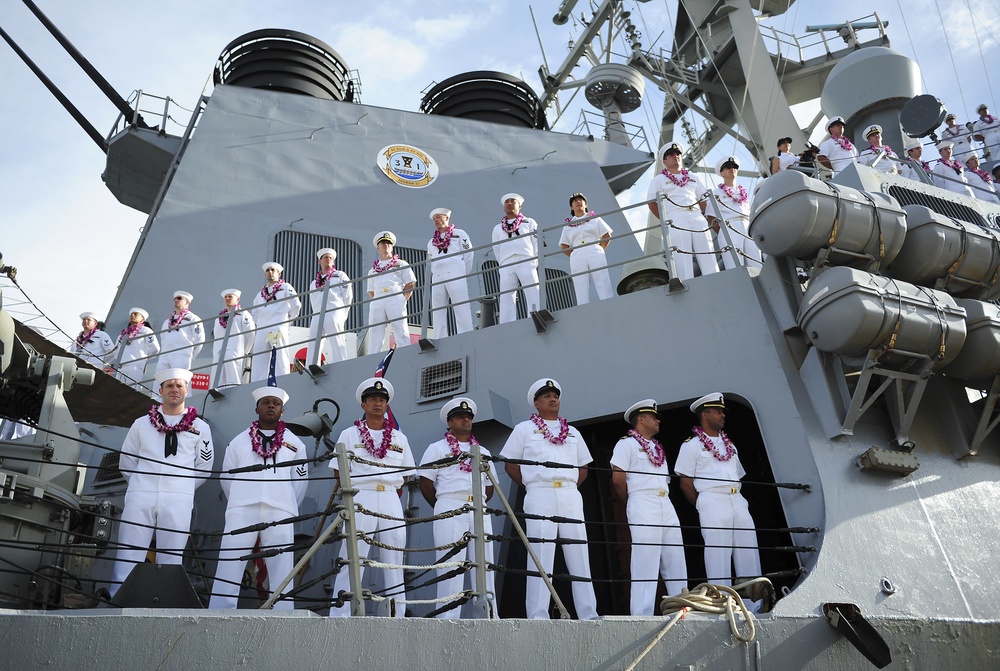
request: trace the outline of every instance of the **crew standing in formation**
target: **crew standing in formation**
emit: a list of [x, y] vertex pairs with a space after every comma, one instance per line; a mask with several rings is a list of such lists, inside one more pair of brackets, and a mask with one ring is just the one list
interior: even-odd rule
[[587, 199], [582, 193], [574, 193], [569, 200], [572, 218], [567, 218], [559, 242], [561, 248], [570, 259], [570, 269], [578, 306], [590, 302], [589, 285], [592, 278], [599, 301], [612, 297], [612, 288], [605, 255], [605, 250], [610, 241], [612, 229], [601, 217], [597, 217], [595, 212], [587, 210]]
[[448, 327], [447, 310], [450, 299], [455, 321], [455, 331], [459, 334], [471, 331], [473, 326], [468, 286], [465, 276], [472, 272], [474, 259], [471, 240], [464, 230], [456, 228], [451, 222], [451, 210], [444, 208], [436, 208], [429, 214], [436, 230], [427, 245], [427, 258], [429, 262], [432, 286], [431, 295], [433, 310], [432, 319], [436, 334], [443, 336], [451, 335]]
[[157, 337], [146, 321], [149, 313], [144, 309], [139, 307], [131, 307], [129, 315], [129, 323], [121, 332], [116, 344], [116, 348], [122, 348], [119, 361], [119, 366], [116, 372], [116, 378], [126, 384], [138, 390], [143, 388], [142, 383], [145, 379], [145, 370], [148, 361], [159, 353], [160, 347]]
[[369, 351], [384, 351], [389, 349], [388, 343], [384, 343], [387, 326], [391, 329], [397, 347], [402, 347], [410, 344], [407, 305], [416, 283], [414, 272], [407, 262], [393, 253], [397, 237], [390, 231], [383, 231], [376, 235], [373, 240], [378, 256], [368, 273], [367, 292], [371, 302], [369, 312]]
[[[256, 326], [250, 311], [242, 309], [240, 302], [241, 290], [234, 288], [227, 288], [220, 293], [224, 303], [213, 326], [214, 343], [213, 348], [213, 374], [218, 373], [213, 386], [217, 388], [242, 384], [247, 363], [246, 359], [253, 349], [254, 335]], [[232, 323], [230, 327], [230, 314], [232, 314]]]
[[193, 362], [201, 350], [205, 339], [205, 330], [199, 317], [188, 309], [194, 297], [186, 291], [176, 291], [173, 298], [174, 311], [163, 323], [160, 336], [161, 349], [157, 361], [156, 372], [172, 369], [190, 370]]
[[718, 184], [713, 193], [720, 207], [723, 221], [710, 214], [706, 217], [717, 235], [717, 243], [719, 250], [726, 250], [727, 244], [720, 226], [725, 225], [730, 229], [729, 236], [739, 258], [739, 263], [734, 259], [732, 254], [727, 251], [722, 252], [725, 269], [731, 269], [742, 265], [759, 268], [762, 266], [762, 254], [748, 233], [750, 209], [750, 195], [743, 186], [734, 184], [740, 166], [737, 157], [729, 156], [719, 160], [715, 170], [722, 178], [722, 183]]
[[506, 193], [501, 199], [504, 215], [492, 231], [493, 252], [499, 267], [499, 323], [507, 323], [517, 320], [516, 291], [519, 285], [527, 302], [525, 308], [528, 313], [539, 308], [538, 246], [536, 238], [538, 226], [534, 219], [525, 216], [520, 212], [525, 198], [518, 193]]
[[266, 285], [254, 296], [252, 315], [257, 328], [254, 341], [251, 370], [251, 382], [265, 381], [268, 377], [272, 349], [275, 350], [275, 371], [285, 375], [290, 370], [291, 356], [288, 349], [290, 324], [299, 314], [302, 306], [295, 289], [281, 277], [284, 269], [278, 262], [270, 261], [261, 266], [265, 274]]
[[85, 312], [80, 315], [82, 328], [72, 345], [72, 353], [82, 360], [103, 371], [106, 356], [114, 350], [115, 344], [107, 333], [100, 329], [96, 314], [89, 312]]
[[[320, 267], [310, 287], [309, 299], [313, 314], [310, 324], [310, 329], [306, 360], [307, 365], [322, 363], [324, 356], [326, 364], [349, 359], [346, 332], [346, 323], [353, 300], [353, 286], [348, 275], [335, 267], [337, 252], [331, 248], [322, 248], [316, 252], [318, 263]], [[321, 337], [318, 358], [315, 351], [317, 337]], [[324, 315], [319, 314], [325, 309]], [[326, 299], [324, 309], [324, 294]]]

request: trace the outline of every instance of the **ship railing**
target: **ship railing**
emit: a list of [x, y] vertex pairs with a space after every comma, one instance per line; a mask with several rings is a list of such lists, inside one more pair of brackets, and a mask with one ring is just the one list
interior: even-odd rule
[[[606, 141], [611, 141], [608, 122], [605, 116], [597, 112], [586, 110], [581, 110], [577, 123], [571, 133], [575, 135], [599, 137]], [[632, 147], [638, 150], [652, 152], [656, 149], [651, 146], [644, 126], [618, 120], [614, 123], [618, 129], [624, 131]]]
[[108, 141], [120, 133], [130, 128], [142, 127], [157, 131], [161, 135], [168, 135], [168, 122], [176, 124], [180, 132], [174, 135], [180, 135], [188, 125], [194, 112], [179, 105], [176, 101], [169, 97], [164, 97], [144, 92], [139, 88], [127, 99], [132, 112], [129, 116], [120, 112], [106, 139]]
[[[884, 43], [888, 41], [886, 26], [877, 13], [877, 12], [839, 24], [815, 26], [807, 26], [807, 35], [797, 36], [765, 24], [760, 25], [761, 36], [770, 53], [804, 64], [809, 59], [832, 55], [846, 46], [854, 48], [861, 44], [858, 34], [859, 30], [878, 30], [877, 42]], [[836, 40], [826, 38], [828, 33], [836, 34]]]

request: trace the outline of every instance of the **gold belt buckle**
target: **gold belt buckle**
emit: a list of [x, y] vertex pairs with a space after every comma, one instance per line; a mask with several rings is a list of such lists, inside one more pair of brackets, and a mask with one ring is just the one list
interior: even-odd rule
[[391, 290], [387, 287], [385, 287], [380, 290], [384, 293], [387, 293]]
[[556, 488], [561, 488], [562, 486], [562, 481], [554, 481], [553, 483], [553, 487]]
[[469, 495], [468, 498], [468, 502], [473, 502], [474, 498], [472, 495]]
[[661, 489], [659, 490], [658, 491], [658, 496], [660, 497], [664, 497], [668, 494], [667, 493], [665, 490]]
[[737, 487], [731, 487], [730, 489], [730, 493], [733, 495], [737, 494], [739, 490]]
[[378, 492], [382, 492], [386, 491], [386, 486], [383, 484], [378, 484], [376, 488], [377, 493]]

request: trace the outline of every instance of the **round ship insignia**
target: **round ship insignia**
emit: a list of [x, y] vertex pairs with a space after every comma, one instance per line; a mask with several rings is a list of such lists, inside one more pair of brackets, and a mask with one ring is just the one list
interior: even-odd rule
[[402, 186], [414, 188], [421, 188], [429, 185], [435, 180], [438, 174], [438, 168], [435, 161], [426, 153], [414, 147], [406, 145], [391, 145], [381, 149], [377, 157], [377, 164], [380, 170], [395, 183]]

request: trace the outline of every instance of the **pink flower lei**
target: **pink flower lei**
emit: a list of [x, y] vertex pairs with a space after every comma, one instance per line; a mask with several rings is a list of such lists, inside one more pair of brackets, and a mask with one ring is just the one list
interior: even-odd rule
[[558, 437], [553, 437], [544, 419], [537, 413], [533, 413], [530, 418], [546, 440], [555, 445], [564, 445], [569, 435], [569, 426], [567, 420], [563, 417], [558, 417], [560, 431]]
[[82, 331], [79, 334], [76, 339], [76, 343], [78, 347], [82, 348], [84, 344], [89, 342], [98, 329], [96, 325], [94, 328], [86, 332]]
[[892, 149], [887, 145], [876, 146], [876, 145], [870, 143], [869, 148], [872, 152], [879, 152], [884, 150], [887, 156], [894, 156]]
[[748, 199], [749, 194], [748, 194], [742, 185], [737, 185], [737, 190], [735, 193], [732, 188], [721, 182], [718, 187], [731, 199], [738, 204], [744, 204]]
[[964, 171], [964, 169], [960, 162], [954, 159], [948, 159], [940, 158], [939, 162], [953, 169], [957, 173], [955, 174], [961, 175]]
[[321, 271], [317, 271], [315, 279], [316, 288], [320, 289], [324, 287], [327, 281], [329, 281], [337, 271], [335, 265], [331, 265], [330, 270], [325, 273]]
[[636, 440], [639, 444], [642, 451], [646, 453], [653, 466], [658, 468], [664, 464], [665, 460], [665, 451], [661, 444], [655, 439], [646, 439], [634, 429], [630, 429], [627, 434]]
[[148, 414], [149, 419], [153, 427], [160, 433], [180, 433], [190, 430], [195, 420], [198, 416], [196, 408], [192, 406], [187, 408], [180, 421], [174, 425], [167, 425], [161, 411], [162, 405], [155, 404], [150, 407]]
[[853, 144], [844, 136], [836, 137], [830, 136], [842, 149], [846, 151], [850, 151], [854, 149]]
[[[457, 457], [462, 454], [459, 441], [449, 429], [444, 435], [453, 456]], [[460, 463], [460, 470], [464, 472], [472, 472], [471, 458], [468, 458]], [[469, 444], [478, 446], [479, 444], [475, 437], [470, 432]]]
[[679, 179], [666, 169], [661, 170], [661, 174], [665, 175], [672, 183], [679, 187], [683, 187], [693, 181], [688, 170], [685, 167], [680, 170], [681, 178]]
[[726, 455], [720, 454], [716, 448], [714, 442], [700, 427], [694, 426], [692, 429], [702, 443], [705, 451], [711, 452], [716, 460], [726, 462], [730, 461], [735, 454], [735, 447], [724, 431], [720, 431], [720, 435], [726, 448]]
[[177, 329], [183, 321], [185, 317], [189, 314], [189, 310], [185, 308], [179, 313], [175, 312], [171, 314], [168, 323], [168, 330], [173, 329]]
[[129, 324], [126, 328], [121, 331], [119, 339], [125, 338], [129, 344], [140, 332], [144, 325], [141, 321], [139, 324]]
[[987, 123], [988, 124], [993, 124], [996, 118], [992, 115], [987, 115], [984, 117], [981, 116], [981, 120]]
[[978, 175], [984, 182], [989, 183], [993, 181], [991, 176], [985, 170], [981, 169], [976, 169], [971, 171]]
[[382, 438], [381, 443], [378, 448], [375, 447], [373, 439], [365, 422], [361, 420], [355, 420], [354, 425], [358, 430], [363, 443], [369, 453], [378, 459], [384, 459], [392, 440], [392, 429], [386, 425], [382, 431]]
[[[576, 221], [577, 217], [573, 216], [575, 217], [570, 218], [566, 218], [564, 221], [572, 227], [576, 227], [588, 222], [584, 221]], [[584, 215], [580, 217], [582, 219], [596, 216], [596, 211], [590, 210]]]
[[279, 279], [270, 289], [265, 285], [260, 293], [265, 302], [270, 302], [274, 300], [278, 293], [285, 284], [285, 279]]
[[399, 259], [398, 255], [393, 255], [392, 257], [384, 267], [380, 266], [380, 259], [376, 259], [373, 263], [373, 271], [376, 273], [382, 273], [399, 266]]
[[509, 219], [505, 216], [502, 218], [500, 223], [503, 231], [509, 234], [508, 235], [518, 233], [520, 225], [524, 219], [524, 215], [522, 213], [518, 213], [517, 217], [513, 221], [513, 223], [509, 223]]
[[441, 231], [436, 230], [432, 239], [432, 245], [442, 252], [446, 252], [449, 247], [451, 241], [455, 230], [455, 226], [449, 223], [442, 237]]
[[[222, 328], [226, 328], [228, 324], [228, 320], [229, 308], [225, 308], [219, 312], [218, 323]], [[235, 307], [234, 315], [236, 314], [242, 309], [239, 303]]]
[[266, 461], [269, 458], [275, 458], [275, 456], [283, 444], [284, 433], [286, 425], [283, 421], [279, 420], [277, 424], [270, 442], [266, 448], [263, 445], [263, 441], [262, 436], [259, 430], [259, 421], [252, 422], [249, 429], [249, 434], [251, 438], [251, 446], [254, 452], [260, 456]]

